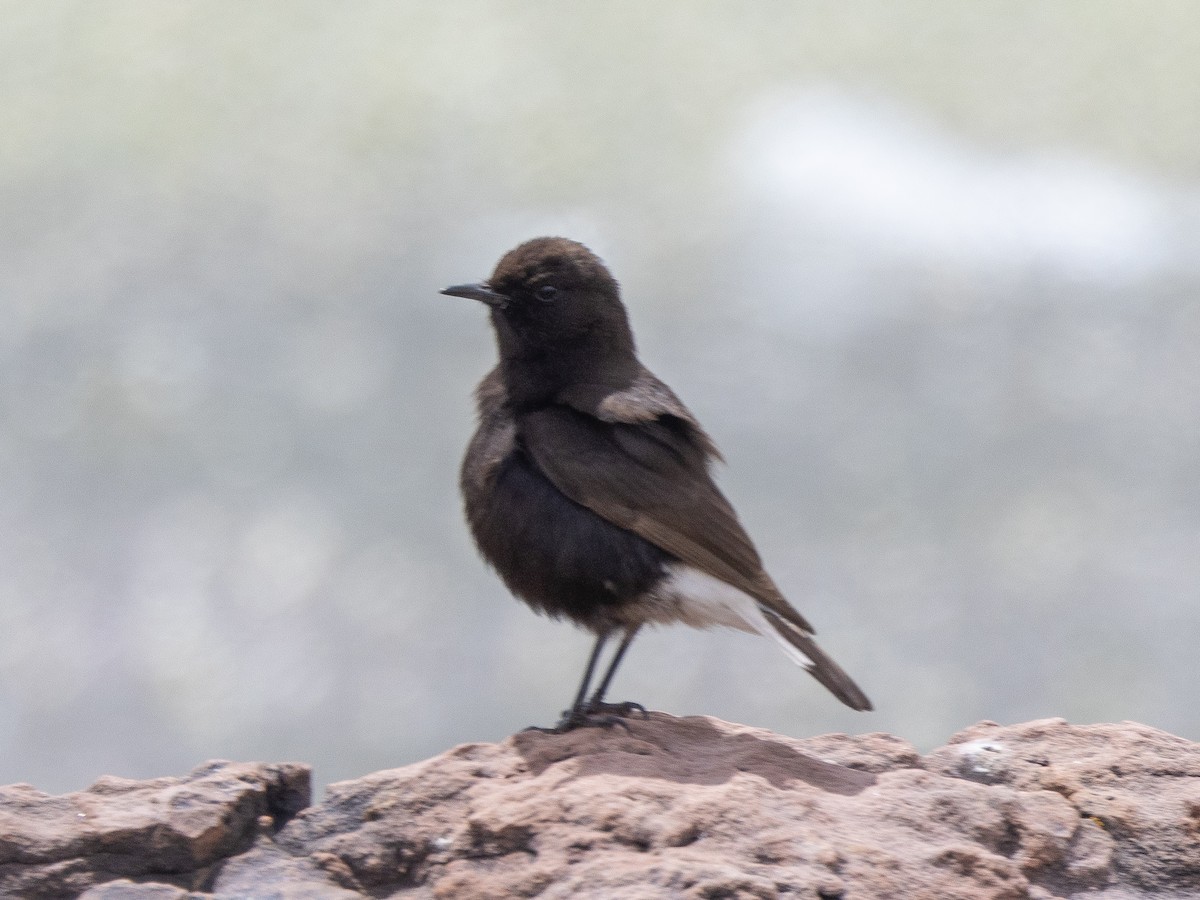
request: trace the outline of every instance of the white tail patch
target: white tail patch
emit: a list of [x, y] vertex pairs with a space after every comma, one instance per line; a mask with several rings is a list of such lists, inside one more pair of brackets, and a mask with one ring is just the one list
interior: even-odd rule
[[[786, 640], [767, 618], [756, 599], [742, 591], [696, 568], [678, 563], [667, 565], [668, 577], [654, 589], [654, 595], [674, 605], [672, 618], [699, 629], [719, 625], [757, 633], [776, 642], [795, 663], [810, 670], [814, 667], [814, 661]], [[780, 620], [781, 626], [792, 627], [790, 623]]]

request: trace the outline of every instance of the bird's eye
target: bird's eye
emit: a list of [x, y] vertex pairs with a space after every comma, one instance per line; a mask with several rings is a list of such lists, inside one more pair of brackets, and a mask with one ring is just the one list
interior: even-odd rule
[[545, 284], [536, 289], [536, 295], [540, 300], [548, 302], [554, 299], [558, 295], [559, 290], [556, 286], [549, 284]]

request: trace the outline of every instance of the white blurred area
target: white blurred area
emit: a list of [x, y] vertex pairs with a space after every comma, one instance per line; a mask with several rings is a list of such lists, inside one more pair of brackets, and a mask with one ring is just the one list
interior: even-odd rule
[[917, 112], [881, 98], [865, 98], [834, 88], [815, 88], [756, 103], [737, 148], [736, 164], [747, 187], [778, 216], [802, 222], [842, 243], [862, 243], [862, 252], [906, 265], [961, 269], [1000, 276], [1033, 270], [1069, 279], [1126, 282], [1159, 275], [1171, 264], [1195, 269], [1198, 238], [1185, 230], [1200, 214], [1200, 194], [1179, 198], [1177, 184], [1064, 150], [1016, 153], [975, 146]]
[[1188, 3], [1161, 3], [1154, 18], [1113, 0], [989, 7], [945, 2], [717, 5], [609, 3], [600, 8], [482, 2], [467, 8], [414, 3], [95, 4], [5, 4], [0, 41], [0, 661], [0, 781], [76, 790], [105, 773], [136, 777], [180, 772], [209, 757], [311, 761], [322, 784], [553, 721], [571, 697], [590, 638], [526, 611], [476, 557], [461, 519], [456, 468], [473, 422], [470, 390], [495, 357], [483, 310], [436, 293], [444, 285], [485, 277], [502, 251], [538, 233], [581, 238], [606, 258], [623, 284], [644, 360], [686, 399], [727, 455], [719, 477], [780, 584], [876, 702], [869, 716], [846, 711], [773, 648], [747, 635], [666, 628], [638, 638], [613, 692], [677, 714], [710, 714], [799, 735], [835, 730], [896, 732], [926, 749], [979, 719], [1137, 720], [1200, 738], [1192, 652], [1200, 629], [1200, 302], [1200, 63], [1191, 51], [1200, 27]]

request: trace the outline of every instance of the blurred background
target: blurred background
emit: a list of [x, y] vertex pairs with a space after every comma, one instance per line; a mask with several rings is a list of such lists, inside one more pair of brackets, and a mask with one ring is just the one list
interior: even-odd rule
[[474, 420], [470, 391], [495, 358], [484, 309], [437, 290], [487, 276], [503, 251], [536, 234], [562, 234], [589, 243], [621, 279], [644, 361], [680, 393], [730, 461], [718, 476], [780, 584], [877, 704], [873, 714], [849, 712], [767, 642], [744, 634], [667, 628], [638, 639], [612, 693], [678, 714], [706, 714], [796, 734], [892, 730], [927, 750], [978, 719], [1137, 720], [1200, 740], [1196, 650], [1200, 618], [1200, 19], [1191, 0], [1023, 2], [603, 2], [8, 2], [0, 7], [0, 781], [79, 790], [103, 773], [137, 777], [183, 772], [208, 757], [311, 761], [321, 784], [419, 760], [459, 742], [498, 739], [529, 724], [552, 724], [574, 691], [591, 639], [516, 603], [476, 556], [461, 518], [456, 469]]

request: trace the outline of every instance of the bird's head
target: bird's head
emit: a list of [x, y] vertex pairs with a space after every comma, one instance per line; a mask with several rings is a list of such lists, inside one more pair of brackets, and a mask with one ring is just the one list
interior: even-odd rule
[[632, 339], [625, 310], [620, 298], [618, 284], [600, 259], [581, 243], [558, 237], [542, 237], [527, 241], [504, 255], [486, 283], [450, 286], [441, 293], [482, 301], [491, 308], [493, 321], [504, 342], [505, 332], [518, 343], [546, 352], [599, 341], [617, 353], [627, 347], [632, 351]]
[[489, 306], [498, 342], [502, 367], [510, 382], [510, 390], [517, 389], [516, 380], [537, 382], [537, 393], [545, 393], [574, 382], [591, 381], [616, 382], [627, 378], [636, 366], [634, 343], [618, 284], [600, 259], [581, 243], [558, 237], [540, 237], [526, 242], [505, 254], [485, 283], [457, 285], [442, 290], [443, 294], [479, 300]]

